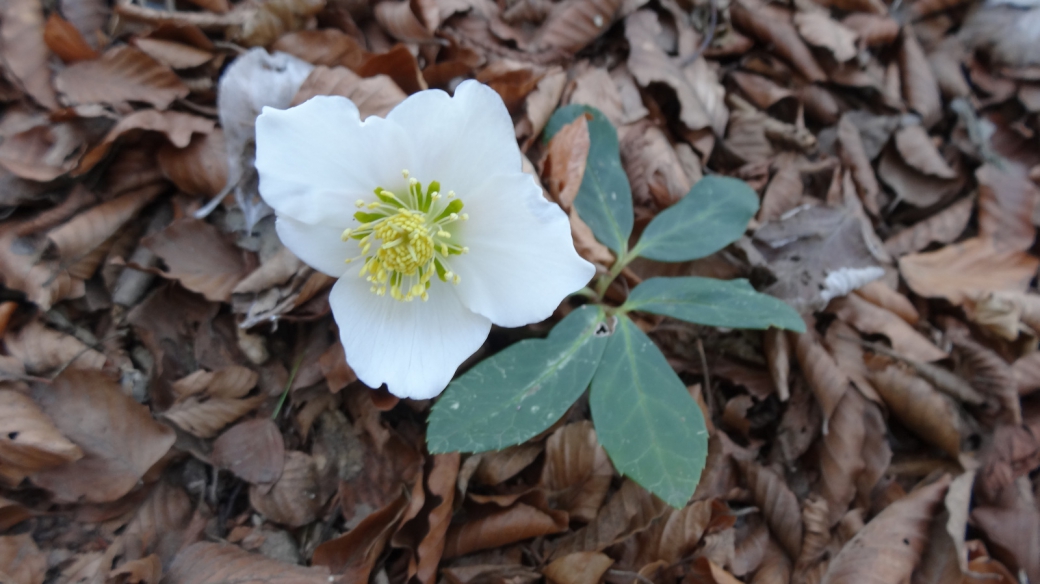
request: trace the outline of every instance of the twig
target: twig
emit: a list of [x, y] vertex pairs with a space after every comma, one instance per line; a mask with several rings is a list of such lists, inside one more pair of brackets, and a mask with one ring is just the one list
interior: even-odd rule
[[710, 415], [714, 415], [713, 401], [711, 397], [711, 390], [710, 377], [706, 355], [703, 344], [702, 339], [697, 336], [696, 341], [697, 347], [702, 369], [704, 387], [702, 393]]

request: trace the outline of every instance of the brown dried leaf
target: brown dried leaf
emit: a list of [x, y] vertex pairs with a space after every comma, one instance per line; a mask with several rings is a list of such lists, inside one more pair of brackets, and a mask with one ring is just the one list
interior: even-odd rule
[[236, 420], [254, 409], [267, 398], [263, 394], [250, 398], [240, 399], [215, 397], [210, 399], [191, 397], [177, 403], [163, 413], [162, 417], [169, 420], [185, 431], [201, 438], [210, 438], [214, 436], [228, 424]]
[[849, 384], [848, 378], [818, 341], [810, 326], [808, 332], [794, 335], [796, 354], [800, 367], [822, 410], [825, 428], [847, 391]]
[[408, 95], [428, 88], [416, 58], [406, 46], [401, 43], [384, 53], [367, 55], [362, 62], [353, 70], [362, 77], [369, 78], [381, 74], [388, 76]]
[[440, 501], [429, 512], [427, 519], [429, 527], [426, 535], [419, 544], [417, 551], [418, 562], [415, 568], [415, 575], [422, 584], [434, 584], [445, 545], [445, 536], [452, 520], [457, 479], [459, 474], [460, 458], [458, 452], [449, 454], [438, 454], [433, 457], [433, 466], [426, 481], [428, 493]]
[[692, 185], [675, 150], [665, 134], [660, 128], [649, 123], [637, 124], [626, 132], [620, 143], [621, 159], [633, 187], [633, 195], [637, 203], [644, 201], [653, 201], [657, 208], [666, 208], [677, 202], [686, 195]]
[[159, 38], [138, 38], [133, 41], [135, 47], [162, 64], [174, 69], [187, 69], [200, 66], [212, 60], [215, 55], [210, 51], [183, 43]]
[[48, 182], [74, 169], [85, 149], [85, 134], [80, 124], [76, 122], [62, 122], [58, 123], [38, 125], [16, 134], [5, 137], [0, 145], [0, 165], [21, 178], [43, 182]]
[[814, 82], [824, 82], [828, 77], [816, 61], [809, 49], [801, 39], [792, 22], [791, 11], [769, 4], [763, 3], [759, 0], [740, 0], [731, 6], [733, 22], [738, 28], [767, 45], [772, 45], [777, 54], [784, 58], [808, 80]]
[[855, 33], [831, 18], [825, 13], [817, 11], [799, 12], [794, 15], [793, 21], [799, 33], [808, 44], [829, 50], [838, 62], [844, 62], [853, 59], [858, 53], [855, 45], [856, 39]]
[[433, 32], [439, 24], [436, 13], [436, 4], [430, 4], [434, 7], [433, 22], [420, 20], [424, 15], [414, 10], [419, 3], [407, 0], [383, 2], [376, 5], [373, 11], [376, 19], [385, 31], [395, 38], [403, 42], [410, 42], [419, 43], [434, 40]]
[[212, 301], [228, 301], [235, 286], [248, 274], [248, 268], [240, 250], [226, 240], [217, 228], [204, 221], [191, 218], [184, 218], [173, 222], [165, 230], [142, 239], [142, 243], [150, 249], [165, 262], [168, 268], [167, 277], [178, 280], [185, 288], [201, 294]]
[[900, 272], [911, 289], [922, 297], [942, 297], [957, 305], [980, 293], [990, 291], [1024, 291], [1040, 265], [1040, 260], [1017, 250], [998, 251], [989, 238], [978, 237], [950, 245], [933, 252], [905, 255], [899, 259]]
[[328, 569], [313, 567], [308, 568], [289, 564], [246, 552], [237, 546], [205, 542], [200, 542], [186, 548], [178, 554], [171, 565], [164, 581], [170, 584], [225, 584], [231, 582], [246, 584], [328, 584], [329, 574]]
[[845, 297], [833, 300], [827, 309], [837, 314], [840, 318], [854, 327], [862, 333], [886, 335], [895, 351], [906, 358], [918, 361], [929, 362], [946, 358], [947, 354], [932, 343], [896, 314], [884, 308], [871, 303], [856, 294], [851, 294]]
[[995, 401], [999, 406], [1003, 422], [1016, 425], [1022, 422], [1021, 407], [1014, 373], [1010, 365], [996, 352], [974, 341], [966, 331], [962, 332], [948, 330], [947, 334], [954, 344], [958, 373], [970, 382], [972, 387], [984, 396], [988, 396], [991, 403]]
[[215, 466], [229, 470], [241, 479], [253, 484], [267, 484], [276, 482], [281, 476], [285, 459], [285, 448], [282, 436], [276, 424], [267, 417], [242, 422], [229, 429], [214, 441], [210, 462]]
[[63, 436], [39, 407], [27, 396], [17, 391], [2, 389], [0, 393], [0, 425], [5, 431], [0, 436], [0, 475], [12, 486], [16, 486], [24, 477], [39, 471], [77, 460], [83, 456], [82, 450]]
[[565, 209], [571, 208], [582, 181], [590, 145], [590, 140], [586, 116], [579, 116], [578, 118], [564, 126], [550, 140], [542, 166], [542, 170], [551, 195]]
[[1040, 197], [1040, 188], [1028, 178], [1026, 170], [1021, 166], [1007, 164], [1003, 169], [987, 163], [977, 169], [975, 174], [979, 184], [979, 235], [991, 237], [999, 249], [1026, 250], [1032, 246], [1036, 233], [1032, 218]]
[[357, 106], [362, 120], [371, 115], [385, 117], [389, 111], [408, 96], [387, 75], [378, 75], [363, 79], [345, 67], [330, 68], [319, 65], [313, 70], [300, 87], [291, 104], [296, 105], [318, 95], [340, 95], [348, 98]]
[[246, 18], [240, 27], [235, 27], [231, 32], [232, 40], [236, 40], [246, 46], [252, 47], [269, 45], [285, 33], [304, 28], [308, 21], [326, 6], [325, 0], [267, 0], [259, 4], [258, 10], [238, 12]]
[[767, 365], [778, 396], [781, 401], [787, 401], [790, 395], [790, 370], [791, 348], [790, 339], [783, 330], [771, 328], [763, 333], [763, 348], [766, 355]]
[[950, 243], [959, 237], [966, 227], [970, 219], [975, 202], [970, 198], [964, 198], [936, 214], [896, 233], [884, 242], [885, 249], [891, 254], [896, 257], [919, 251], [933, 242]]
[[477, 80], [488, 85], [497, 92], [510, 112], [516, 112], [527, 96], [536, 87], [544, 72], [542, 68], [529, 64], [507, 59], [499, 59], [491, 62], [478, 73]]
[[74, 337], [46, 327], [38, 321], [33, 321], [21, 329], [17, 335], [8, 335], [5, 340], [8, 351], [22, 362], [29, 373], [42, 374], [61, 368], [76, 370], [98, 370], [105, 366], [107, 357]]
[[13, 501], [0, 497], [0, 530], [5, 532], [23, 521], [32, 517], [33, 513], [21, 505]]
[[901, 81], [904, 96], [909, 107], [921, 115], [924, 127], [929, 128], [942, 118], [942, 102], [938, 84], [925, 54], [910, 25], [903, 26], [902, 43], [898, 55], [901, 74]]
[[604, 554], [596, 552], [576, 552], [556, 559], [543, 569], [543, 573], [548, 580], [555, 584], [583, 584], [593, 582], [599, 582], [615, 561]]
[[42, 5], [34, 0], [12, 0], [4, 3], [0, 10], [0, 36], [4, 49], [2, 53], [6, 67], [14, 78], [36, 102], [48, 109], [56, 109], [60, 107], [51, 80], [51, 70], [48, 63], [50, 53], [44, 39], [44, 22]]
[[867, 154], [859, 131], [848, 116], [844, 116], [839, 123], [837, 135], [842, 160], [845, 166], [851, 169], [857, 192], [866, 210], [874, 216], [878, 216], [880, 212], [878, 198], [880, 190], [870, 159]]
[[920, 318], [918, 311], [906, 296], [891, 288], [880, 279], [866, 284], [857, 289], [854, 294], [863, 298], [873, 304], [889, 311], [897, 315], [904, 321], [911, 325], [916, 325]]
[[551, 506], [568, 512], [572, 519], [590, 522], [595, 518], [610, 486], [614, 471], [607, 455], [596, 439], [596, 434], [591, 422], [584, 421], [558, 428], [547, 440], [545, 446], [546, 461], [543, 468], [541, 485], [546, 490]]
[[826, 584], [836, 584], [844, 582], [888, 583], [907, 581], [918, 562], [925, 545], [930, 522], [940, 508], [950, 480], [949, 475], [945, 475], [932, 484], [918, 489], [889, 506], [865, 526], [838, 554], [831, 563], [822, 581]]
[[110, 200], [79, 213], [66, 223], [48, 232], [48, 238], [54, 246], [63, 265], [71, 265], [85, 257], [107, 241], [165, 188], [161, 185], [136, 190]]
[[982, 531], [991, 545], [994, 554], [1001, 558], [1013, 569], [1025, 574], [1030, 581], [1040, 576], [1040, 514], [1034, 502], [1019, 494], [1010, 505], [1002, 507], [981, 505], [973, 509], [971, 513], [972, 523]]
[[946, 162], [923, 126], [914, 124], [906, 126], [896, 131], [894, 136], [896, 148], [904, 161], [910, 166], [923, 173], [944, 179], [953, 179], [957, 177], [957, 173]]
[[679, 119], [689, 130], [711, 129], [720, 136], [724, 131], [729, 113], [724, 102], [725, 92], [718, 79], [717, 75], [702, 57], [684, 66], [683, 58], [669, 56], [661, 48], [656, 39], [662, 34], [662, 27], [656, 14], [648, 10], [638, 10], [625, 18], [625, 34], [630, 46], [627, 67], [641, 87], [647, 87], [653, 84], [663, 84], [674, 91], [680, 106]]
[[820, 492], [827, 501], [829, 514], [828, 525], [836, 524], [856, 495], [856, 480], [862, 471], [866, 469], [866, 464], [861, 455], [865, 443], [867, 430], [865, 425], [868, 403], [856, 390], [846, 390], [830, 421], [829, 431], [825, 432], [820, 447]]
[[574, 552], [583, 551], [600, 551], [634, 533], [645, 529], [651, 522], [664, 514], [669, 508], [664, 502], [649, 493], [631, 480], [625, 480], [620, 488], [600, 511], [593, 522], [556, 540], [551, 555], [552, 560]]
[[51, 491], [58, 501], [73, 502], [80, 500], [97, 503], [113, 501], [123, 496], [136, 486], [144, 474], [167, 453], [176, 438], [173, 430], [155, 421], [147, 409], [123, 393], [119, 385], [100, 373], [84, 371], [66, 371], [50, 384], [33, 384], [33, 397], [62, 433], [83, 450], [85, 457], [61, 467], [41, 472], [33, 477], [33, 482]]
[[174, 111], [142, 110], [131, 114], [120, 120], [106, 135], [101, 141], [85, 154], [76, 170], [75, 175], [83, 174], [99, 162], [109, 151], [117, 139], [126, 133], [137, 130], [160, 132], [177, 148], [186, 148], [191, 141], [192, 134], [207, 134], [213, 130], [215, 122], [211, 120], [190, 114]]
[[759, 222], [779, 220], [785, 214], [800, 204], [804, 193], [804, 185], [801, 174], [795, 166], [788, 164], [780, 167], [766, 188], [757, 218]]
[[900, 32], [900, 24], [892, 18], [882, 15], [885, 13], [873, 14], [858, 12], [847, 15], [841, 22], [847, 28], [855, 32], [860, 41], [867, 47], [881, 47], [890, 45], [895, 41]]
[[185, 147], [179, 148], [171, 144], [164, 144], [157, 153], [157, 159], [163, 174], [181, 190], [189, 194], [209, 197], [214, 196], [223, 190], [228, 180], [228, 168], [223, 130], [217, 128], [206, 134], [192, 136], [190, 143]]
[[568, 516], [566, 512], [544, 509], [519, 501], [504, 510], [496, 505], [488, 505], [480, 516], [464, 523], [452, 523], [446, 535], [443, 556], [449, 558], [467, 554], [475, 551], [499, 547], [534, 537], [564, 532], [568, 530]]
[[141, 101], [151, 104], [158, 109], [166, 109], [174, 100], [186, 97], [190, 91], [174, 72], [138, 49], [128, 46], [110, 48], [97, 60], [72, 64], [56, 76], [55, 85], [68, 105], [99, 103], [115, 105], [130, 101]]
[[948, 397], [938, 392], [925, 380], [905, 372], [896, 366], [892, 365], [884, 369], [870, 372], [870, 380], [894, 416], [913, 432], [929, 443], [935, 445], [955, 458], [962, 452], [962, 442], [970, 437], [971, 429], [955, 403]]
[[523, 443], [492, 452], [485, 453], [472, 477], [479, 484], [490, 486], [496, 486], [512, 478], [532, 464], [542, 451], [542, 445], [535, 443]]
[[52, 12], [47, 19], [43, 32], [43, 39], [49, 49], [66, 63], [95, 59], [100, 55], [83, 38], [79, 31], [70, 23], [64, 19], [56, 12]]
[[342, 66], [355, 70], [363, 61], [367, 53], [361, 45], [352, 37], [339, 30], [326, 28], [318, 30], [308, 30], [291, 33], [281, 37], [272, 45], [271, 50], [284, 52], [316, 65], [331, 67]]
[[609, 28], [622, 4], [621, 0], [566, 0], [554, 6], [537, 35], [534, 46], [541, 50], [558, 51], [576, 53], [602, 34]]
[[921, 173], [909, 165], [895, 149], [886, 148], [882, 154], [878, 170], [878, 175], [895, 193], [898, 199], [918, 207], [930, 207], [949, 199], [962, 191], [965, 184], [964, 176], [958, 176], [953, 180], [942, 179]]
[[772, 470], [749, 461], [742, 461], [740, 466], [746, 478], [752, 498], [764, 517], [774, 537], [792, 558], [798, 558], [801, 552], [803, 532], [801, 512], [798, 499], [785, 483], [782, 477]]
[[288, 451], [285, 456], [282, 474], [269, 490], [265, 490], [255, 484], [250, 486], [249, 494], [250, 504], [269, 520], [293, 528], [301, 527], [315, 520], [324, 504], [319, 485], [319, 471], [315, 459], [305, 453], [298, 451]]
[[407, 497], [403, 494], [366, 517], [355, 527], [340, 537], [324, 542], [316, 548], [312, 560], [312, 564], [328, 567], [333, 573], [342, 575], [345, 582], [368, 582], [370, 573], [384, 548], [409, 506]]
[[0, 580], [14, 584], [43, 584], [47, 571], [47, 557], [39, 550], [30, 532], [19, 535], [0, 536]]
[[158, 584], [162, 576], [162, 562], [158, 556], [153, 554], [144, 557], [126, 562], [109, 573], [109, 577], [116, 578], [114, 577], [125, 576], [125, 582], [133, 584]]
[[1020, 395], [1026, 395], [1034, 392], [1040, 388], [1040, 352], [1035, 351], [1015, 361], [1012, 365], [1018, 391]]

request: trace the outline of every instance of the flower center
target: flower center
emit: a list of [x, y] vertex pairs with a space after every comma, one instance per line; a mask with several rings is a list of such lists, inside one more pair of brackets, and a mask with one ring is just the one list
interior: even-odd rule
[[[461, 279], [447, 268], [449, 257], [468, 252], [468, 248], [453, 241], [453, 222], [468, 220], [468, 215], [460, 212], [464, 204], [451, 191], [443, 198], [439, 192], [440, 186], [437, 181], [431, 182], [425, 192], [417, 179], [410, 178], [407, 194], [394, 193], [380, 187], [375, 189], [377, 201], [369, 203], [358, 201], [357, 206], [365, 209], [354, 214], [355, 219], [361, 223], [358, 227], [344, 231], [342, 237], [344, 241], [356, 239], [362, 254], [346, 259], [347, 263], [364, 259], [359, 275], [372, 283], [371, 291], [381, 296], [389, 292], [392, 298], [402, 301], [410, 301], [417, 297], [427, 300], [432, 277], [436, 275], [442, 281], [458, 284]], [[406, 170], [402, 173], [407, 179], [410, 173]], [[379, 246], [373, 250], [374, 243]]]

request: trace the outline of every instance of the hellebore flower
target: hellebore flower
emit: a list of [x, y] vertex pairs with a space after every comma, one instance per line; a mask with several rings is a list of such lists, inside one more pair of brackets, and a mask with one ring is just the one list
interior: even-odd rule
[[265, 109], [256, 122], [259, 193], [277, 214], [276, 229], [282, 242], [308, 265], [338, 279], [328, 296], [348, 362], [362, 382], [374, 388], [384, 383], [397, 396], [424, 400], [442, 392], [460, 364], [483, 344], [492, 325], [518, 327], [548, 318], [564, 297], [584, 286], [594, 274], [594, 267], [576, 254], [567, 217], [559, 207], [545, 200], [534, 178], [521, 171], [521, 157], [510, 117], [499, 95], [487, 86], [469, 80], [458, 86], [453, 97], [439, 90], [422, 91], [407, 98], [384, 118], [372, 116], [361, 122], [356, 105], [342, 97], [317, 97], [288, 110]]

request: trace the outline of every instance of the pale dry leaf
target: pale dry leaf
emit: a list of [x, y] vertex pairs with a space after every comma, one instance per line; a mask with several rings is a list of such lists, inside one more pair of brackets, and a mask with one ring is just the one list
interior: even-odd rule
[[554, 6], [541, 29], [537, 33], [534, 45], [541, 50], [554, 50], [569, 53], [576, 53], [606, 31], [612, 23], [622, 4], [621, 0], [565, 0]]
[[856, 34], [824, 13], [815, 11], [799, 12], [794, 15], [793, 21], [802, 38], [810, 45], [827, 49], [839, 63], [853, 59], [858, 53], [855, 45], [856, 39]]
[[4, 428], [4, 434], [0, 436], [0, 462], [4, 466], [3, 475], [8, 478], [17, 473], [23, 477], [42, 470], [77, 460], [83, 456], [82, 450], [60, 433], [42, 410], [27, 396], [17, 391], [6, 389], [0, 389], [0, 427]]
[[822, 410], [826, 428], [827, 421], [831, 418], [847, 391], [849, 384], [849, 379], [826, 350], [821, 345], [810, 326], [808, 332], [799, 334], [788, 333], [793, 336], [796, 356], [802, 371]]
[[767, 364], [777, 395], [781, 401], [787, 401], [790, 395], [790, 362], [792, 349], [790, 339], [782, 329], [770, 328], [763, 333], [763, 348], [766, 356]]
[[10, 73], [34, 100], [47, 109], [56, 109], [60, 107], [51, 80], [51, 70], [48, 63], [50, 52], [44, 40], [43, 32], [45, 28], [42, 5], [32, 0], [12, 0], [0, 6], [0, 38], [3, 44], [3, 60]]
[[[588, 66], [574, 77], [567, 100], [571, 104], [579, 104], [591, 106], [597, 109], [616, 127], [623, 126], [623, 109], [620, 91], [605, 68], [601, 67]], [[622, 132], [619, 138], [623, 139], [627, 134]]]
[[962, 452], [962, 444], [972, 435], [971, 428], [955, 403], [948, 397], [938, 392], [925, 380], [904, 371], [893, 364], [883, 369], [870, 372], [870, 381], [887, 405], [892, 414], [909, 429], [930, 444], [935, 445], [955, 458]]
[[589, 522], [595, 518], [605, 498], [614, 474], [613, 468], [606, 453], [597, 441], [595, 431], [590, 422], [584, 421], [565, 426], [555, 431], [547, 440], [545, 446], [546, 461], [542, 471], [542, 484], [553, 507], [567, 511], [572, 519]]
[[633, 196], [637, 205], [651, 202], [659, 209], [667, 208], [684, 197], [692, 186], [674, 149], [663, 131], [650, 123], [637, 123], [626, 132], [620, 143], [621, 159], [632, 186]]
[[891, 342], [893, 349], [906, 358], [924, 362], [935, 361], [946, 358], [947, 354], [931, 342], [899, 316], [883, 307], [872, 304], [856, 294], [852, 294], [842, 298], [833, 300], [827, 310], [832, 312], [864, 334], [880, 334], [886, 336]]
[[774, 539], [770, 538], [766, 545], [761, 562], [750, 580], [750, 584], [786, 584], [790, 582], [793, 566], [793, 562]]
[[13, 584], [43, 584], [47, 571], [47, 557], [37, 546], [29, 532], [18, 535], [0, 536], [0, 576]]
[[930, 128], [942, 118], [942, 102], [938, 84], [927, 58], [910, 25], [904, 25], [902, 32], [902, 43], [898, 55], [901, 74], [902, 88], [908, 106], [920, 115], [925, 128]]
[[248, 47], [261, 47], [269, 45], [283, 34], [304, 28], [311, 18], [326, 6], [325, 0], [265, 0], [257, 5], [242, 7], [237, 11], [230, 13], [229, 16], [241, 16], [236, 21], [241, 24], [232, 28], [229, 32], [232, 40]]
[[10, 354], [20, 360], [28, 373], [43, 374], [61, 368], [80, 370], [99, 370], [105, 366], [107, 359], [105, 355], [74, 337], [47, 327], [35, 319], [14, 335], [9, 332], [5, 339], [5, 343]]
[[949, 243], [958, 238], [964, 231], [971, 217], [975, 202], [970, 198], [964, 198], [936, 214], [902, 230], [885, 240], [884, 245], [886, 250], [895, 257], [901, 256], [922, 250], [932, 242]]
[[154, 552], [161, 563], [168, 564], [181, 547], [190, 543], [190, 538], [198, 536], [189, 527], [195, 511], [191, 500], [183, 488], [162, 480], [152, 488], [143, 502], [107, 553], [116, 556], [120, 554], [120, 550], [125, 550], [129, 554], [140, 553], [144, 554]]
[[413, 2], [406, 0], [383, 2], [376, 5], [373, 12], [376, 19], [385, 31], [395, 38], [403, 42], [418, 43], [429, 42], [435, 39], [433, 32], [439, 23], [436, 13], [436, 4], [429, 3], [434, 9], [433, 22], [423, 22], [413, 9]]
[[157, 159], [163, 174], [182, 191], [189, 194], [209, 197], [217, 195], [224, 189], [228, 179], [228, 169], [223, 129], [215, 128], [210, 133], [193, 135], [187, 147], [179, 148], [171, 144], [164, 144], [157, 153]]
[[763, 110], [768, 109], [782, 100], [789, 99], [794, 95], [790, 90], [782, 87], [766, 76], [740, 71], [733, 71], [726, 75], [728, 79], [732, 80], [756, 107]]
[[[866, 469], [866, 462], [861, 455], [867, 435], [865, 421], [868, 404], [857, 390], [851, 389], [845, 392], [830, 420], [829, 431], [825, 433], [820, 445], [820, 494], [827, 500], [828, 518], [828, 527], [835, 524], [844, 514], [856, 495], [858, 475]], [[806, 531], [810, 527], [806, 522]]]
[[233, 582], [246, 583], [283, 584], [328, 584], [330, 576], [327, 569], [320, 567], [306, 567], [294, 565], [268, 558], [258, 554], [251, 554], [234, 545], [204, 542], [200, 542], [187, 547], [176, 556], [163, 581], [169, 584], [219, 584]]
[[1027, 250], [1032, 246], [1036, 233], [1032, 220], [1037, 204], [1040, 200], [1040, 188], [1028, 178], [1026, 170], [1018, 165], [1006, 164], [1002, 169], [988, 162], [977, 169], [975, 175], [979, 185], [979, 235], [992, 238], [998, 249]]
[[157, 61], [173, 69], [189, 69], [203, 65], [214, 58], [214, 54], [209, 51], [183, 43], [159, 38], [138, 38], [133, 41], [134, 46]]
[[54, 84], [68, 105], [99, 103], [116, 105], [132, 101], [149, 103], [158, 109], [166, 109], [174, 100], [186, 97], [190, 91], [173, 71], [138, 49], [128, 46], [110, 48], [97, 60], [80, 62], [71, 65], [56, 75]]
[[83, 450], [84, 457], [74, 462], [36, 474], [32, 479], [34, 483], [51, 491], [57, 500], [68, 502], [83, 501], [99, 503], [113, 501], [123, 496], [138, 484], [141, 478], [173, 445], [175, 434], [172, 429], [155, 421], [146, 407], [125, 395], [119, 385], [99, 372], [66, 371], [50, 384], [33, 384], [33, 397], [62, 433]]
[[143, 208], [155, 198], [165, 188], [160, 185], [136, 190], [102, 203], [77, 214], [69, 221], [48, 232], [47, 236], [63, 264], [68, 265], [84, 257], [97, 248], [114, 235]]
[[361, 120], [373, 115], [384, 117], [397, 105], [407, 97], [389, 76], [379, 75], [363, 79], [345, 67], [330, 68], [318, 65], [303, 82], [292, 101], [292, 105], [297, 105], [317, 95], [340, 95], [348, 98], [357, 106]]
[[903, 127], [895, 132], [895, 146], [904, 161], [910, 166], [923, 173], [943, 179], [953, 179], [957, 177], [957, 173], [949, 165], [939, 152], [934, 143], [923, 126], [915, 124]]
[[86, 41], [78, 30], [56, 12], [52, 12], [48, 17], [43, 32], [43, 39], [50, 50], [65, 62], [69, 63], [97, 58], [99, 54]]
[[237, 284], [232, 293], [238, 294], [258, 293], [275, 286], [284, 284], [300, 271], [304, 264], [287, 248], [283, 247], [265, 261], [252, 272]]
[[809, 49], [800, 37], [792, 22], [792, 15], [790, 11], [771, 4], [766, 4], [758, 0], [739, 0], [731, 6], [733, 22], [738, 28], [767, 45], [773, 45], [775, 51], [792, 65], [808, 80], [814, 82], [824, 82], [828, 77], [816, 61]]
[[145, 238], [142, 243], [164, 261], [168, 269], [165, 276], [180, 281], [185, 288], [197, 292], [214, 301], [227, 301], [236, 285], [243, 279], [249, 270], [240, 250], [233, 245], [213, 226], [201, 220], [190, 218], [183, 218], [175, 221], [162, 231]]
[[785, 164], [780, 167], [769, 183], [763, 195], [761, 204], [757, 218], [759, 222], [764, 222], [778, 220], [785, 214], [799, 205], [804, 193], [804, 184], [800, 173], [797, 168], [790, 164]]
[[543, 569], [543, 573], [548, 580], [554, 584], [582, 584], [592, 582], [599, 582], [615, 561], [604, 554], [596, 552], [576, 552], [559, 558], [553, 561]]
[[541, 133], [561, 99], [567, 79], [567, 72], [557, 66], [546, 72], [537, 85], [527, 96], [524, 116], [530, 125], [530, 139], [532, 140]]
[[147, 556], [126, 562], [110, 572], [109, 576], [114, 578], [116, 577], [125, 576], [126, 582], [134, 584], [158, 584], [162, 576], [162, 563], [159, 557], [153, 553]]
[[281, 476], [267, 492], [256, 485], [251, 486], [249, 492], [250, 504], [269, 520], [293, 528], [300, 527], [315, 520], [325, 502], [322, 498], [319, 483], [319, 471], [314, 458], [307, 454], [299, 451], [290, 451], [286, 453]]
[[75, 175], [84, 173], [98, 163], [107, 154], [118, 138], [127, 133], [136, 130], [159, 132], [165, 135], [171, 144], [178, 148], [188, 147], [193, 134], [207, 134], [213, 130], [215, 123], [211, 120], [194, 115], [175, 111], [162, 111], [149, 109], [135, 112], [123, 118], [112, 127], [102, 140], [86, 153], [79, 163]]
[[938, 178], [921, 172], [910, 166], [901, 154], [893, 148], [886, 148], [882, 154], [877, 174], [894, 192], [899, 199], [917, 207], [927, 208], [941, 203], [962, 192], [965, 185], [965, 178], [959, 174], [952, 180]]
[[774, 537], [792, 558], [798, 558], [801, 552], [803, 532], [801, 510], [797, 498], [784, 481], [782, 477], [773, 470], [748, 461], [742, 461], [739, 466], [746, 478], [752, 498], [759, 509]]
[[843, 117], [839, 123], [837, 135], [842, 162], [851, 169], [857, 192], [866, 210], [874, 216], [878, 216], [880, 212], [878, 197], [880, 192], [880, 188], [869, 157], [867, 155], [859, 130], [848, 117]]
[[281, 475], [285, 459], [285, 448], [282, 436], [276, 424], [268, 418], [264, 417], [238, 423], [215, 440], [210, 458], [212, 464], [230, 471], [244, 481], [254, 484], [268, 484], [276, 482]]
[[898, 291], [894, 290], [882, 281], [878, 280], [864, 285], [857, 289], [854, 293], [871, 303], [887, 310], [897, 315], [907, 323], [915, 326], [921, 317], [909, 299]]
[[900, 25], [895, 19], [882, 15], [885, 13], [875, 14], [855, 12], [843, 18], [841, 23], [856, 34], [860, 42], [869, 47], [882, 47], [890, 45], [897, 39], [900, 32]]
[[13, 135], [5, 137], [0, 145], [0, 165], [20, 178], [42, 182], [51, 181], [75, 169], [86, 148], [86, 135], [81, 124], [77, 121], [69, 121], [35, 126]]
[[241, 399], [220, 397], [206, 398], [189, 397], [175, 404], [163, 413], [162, 417], [169, 420], [185, 431], [201, 438], [210, 438], [216, 435], [222, 428], [253, 410], [267, 398], [263, 395]]
[[888, 507], [872, 520], [847, 544], [832, 561], [823, 579], [823, 584], [835, 584], [847, 582], [884, 583], [904, 581], [909, 578], [920, 557], [926, 543], [929, 525], [941, 505], [951, 478], [945, 475], [931, 484], [920, 488]]
[[906, 255], [899, 259], [900, 272], [911, 289], [920, 296], [945, 298], [955, 305], [960, 305], [977, 294], [990, 291], [1025, 291], [1040, 265], [1040, 260], [1023, 252], [1014, 250], [998, 251], [991, 240], [979, 236], [959, 243], [946, 246], [936, 251]]

